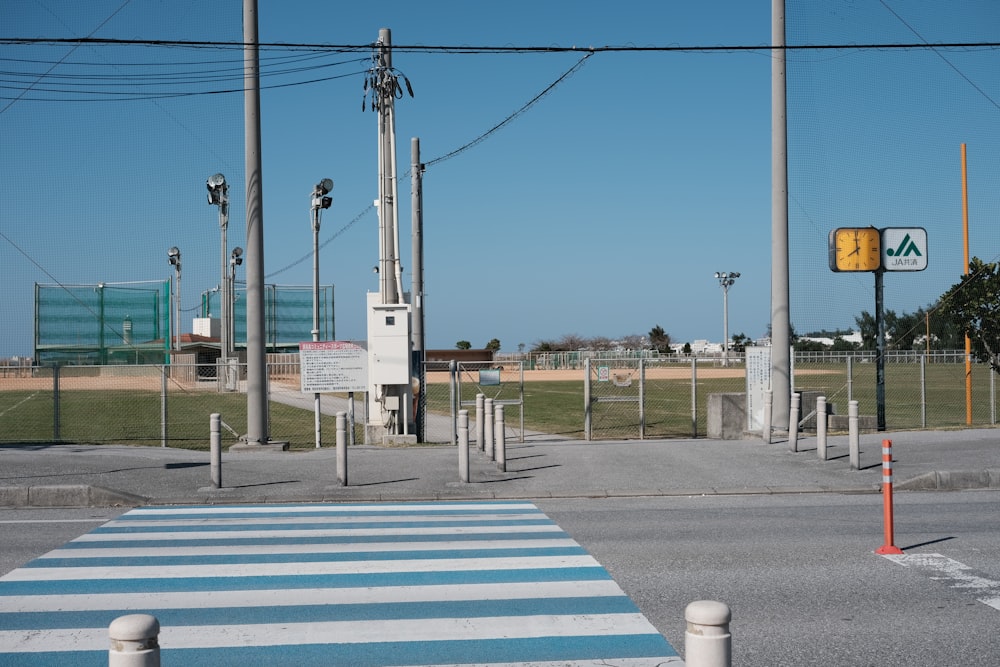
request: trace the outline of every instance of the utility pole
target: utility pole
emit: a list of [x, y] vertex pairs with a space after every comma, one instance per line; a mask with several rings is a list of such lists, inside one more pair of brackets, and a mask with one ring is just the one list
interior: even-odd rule
[[411, 190], [412, 212], [411, 216], [412, 234], [412, 289], [413, 313], [413, 369], [414, 377], [418, 378], [418, 399], [416, 403], [415, 425], [418, 441], [424, 441], [423, 419], [424, 387], [425, 383], [424, 356], [423, 262], [422, 231], [423, 227], [422, 206], [422, 179], [424, 168], [420, 160], [420, 139], [415, 137], [411, 139]]
[[772, 424], [788, 424], [792, 387], [791, 382], [789, 287], [788, 226], [787, 132], [785, 60], [785, 0], [772, 0], [772, 169], [772, 223], [771, 314], [771, 362]]

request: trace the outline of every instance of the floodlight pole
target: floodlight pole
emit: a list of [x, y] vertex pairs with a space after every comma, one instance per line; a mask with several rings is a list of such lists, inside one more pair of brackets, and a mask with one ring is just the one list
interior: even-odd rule
[[175, 267], [174, 302], [174, 309], [175, 315], [172, 330], [173, 328], [174, 341], [173, 346], [176, 351], [181, 351], [180, 328], [180, 296], [181, 292], [180, 288], [181, 278], [181, 253], [176, 246], [168, 250], [168, 262]]
[[[333, 181], [327, 178], [317, 183], [312, 193], [310, 212], [312, 224], [313, 240], [313, 315], [312, 342], [320, 342], [319, 265], [319, 235], [321, 224], [321, 211], [331, 205], [333, 199], [325, 195], [332, 191]], [[314, 419], [316, 448], [321, 448], [321, 392], [314, 392]]]
[[208, 197], [208, 203], [219, 207], [219, 223], [221, 239], [220, 244], [220, 267], [221, 271], [220, 284], [220, 355], [222, 371], [227, 373], [228, 361], [230, 354], [230, 335], [229, 314], [231, 308], [229, 282], [227, 266], [228, 260], [227, 233], [229, 214], [228, 183], [220, 172], [207, 179]]
[[718, 280], [723, 292], [723, 320], [724, 328], [723, 351], [723, 366], [728, 367], [729, 332], [728, 325], [728, 289], [735, 283], [735, 279], [740, 277], [740, 272], [716, 272], [714, 277]]

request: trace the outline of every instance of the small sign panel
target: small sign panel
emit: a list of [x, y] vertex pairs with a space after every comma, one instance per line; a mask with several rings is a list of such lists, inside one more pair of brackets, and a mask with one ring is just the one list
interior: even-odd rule
[[925, 228], [901, 228], [891, 227], [882, 229], [882, 266], [884, 271], [921, 271], [927, 269], [928, 253], [927, 234]]
[[299, 342], [301, 370], [301, 391], [305, 393], [340, 392], [367, 392], [368, 368], [367, 350], [361, 345], [347, 341]]

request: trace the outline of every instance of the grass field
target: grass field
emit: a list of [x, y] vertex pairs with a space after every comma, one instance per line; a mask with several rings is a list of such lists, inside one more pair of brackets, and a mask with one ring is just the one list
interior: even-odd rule
[[[7, 382], [0, 386], [0, 443], [64, 442], [157, 445], [161, 443], [161, 392], [140, 382], [134, 388], [105, 388], [109, 381], [60, 390], [58, 406], [54, 400], [50, 380], [31, 378], [31, 383]], [[959, 428], [967, 426], [964, 365], [944, 364], [889, 364], [886, 368], [885, 402], [887, 427], [891, 430], [930, 428]], [[693, 416], [690, 370], [680, 367], [661, 377], [647, 377], [643, 399], [646, 438], [704, 437], [707, 429], [707, 403], [710, 393], [744, 392], [742, 368], [698, 370]], [[519, 410], [523, 407], [526, 430], [582, 438], [584, 434], [584, 372], [563, 372], [524, 381], [522, 406], [509, 404], [505, 415], [509, 426], [520, 424]], [[168, 391], [166, 428], [168, 446], [207, 449], [209, 415], [217, 411], [231, 430], [241, 435], [246, 429], [246, 395], [204, 391]], [[800, 364], [796, 367], [795, 390], [822, 392], [838, 414], [847, 414], [848, 397], [858, 400], [861, 415], [876, 414], [875, 366], [857, 363], [849, 380], [845, 364]], [[594, 439], [640, 438], [638, 382], [624, 387], [593, 382], [591, 425]], [[314, 447], [314, 412], [274, 402], [270, 403], [271, 432], [296, 447]], [[972, 426], [992, 426], [996, 420], [993, 381], [989, 369], [975, 364], [972, 375]], [[462, 401], [473, 403], [479, 390], [504, 399], [520, 398], [520, 385], [506, 381], [503, 387], [480, 388], [473, 382], [462, 382]], [[426, 386], [427, 409], [435, 414], [449, 414], [449, 384], [434, 381]], [[330, 441], [336, 427], [334, 416], [323, 416], [322, 429]], [[237, 436], [224, 428], [223, 444], [235, 443]]]

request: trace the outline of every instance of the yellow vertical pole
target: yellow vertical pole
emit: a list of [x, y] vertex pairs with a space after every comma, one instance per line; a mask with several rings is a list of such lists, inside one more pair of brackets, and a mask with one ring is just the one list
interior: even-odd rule
[[[962, 207], [963, 217], [964, 275], [968, 275], [970, 258], [969, 251], [969, 228], [968, 203], [967, 163], [966, 159], [967, 153], [966, 144], [962, 143], [961, 148]], [[971, 344], [970, 336], [966, 333], [965, 340], [965, 363], [966, 417], [967, 425], [972, 425], [972, 409]]]

